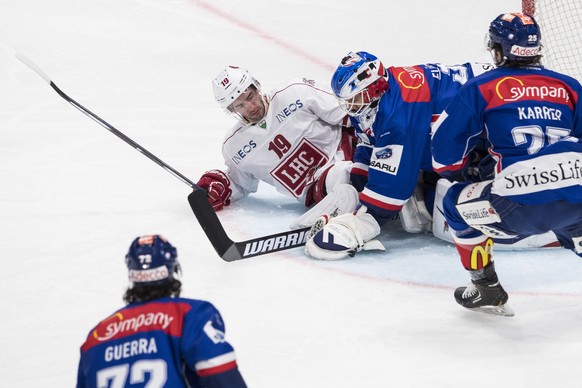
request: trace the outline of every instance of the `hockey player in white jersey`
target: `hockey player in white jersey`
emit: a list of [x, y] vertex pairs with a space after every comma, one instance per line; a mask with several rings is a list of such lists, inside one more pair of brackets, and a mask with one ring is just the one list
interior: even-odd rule
[[[304, 79], [289, 83], [263, 94], [259, 82], [245, 69], [228, 66], [217, 75], [212, 82], [216, 101], [224, 110], [238, 119], [236, 125], [225, 134], [222, 149], [226, 170], [215, 169], [205, 172], [197, 184], [208, 191], [208, 199], [217, 211], [235, 201], [257, 191], [260, 180], [274, 186], [279, 193], [296, 198], [307, 206], [319, 203], [329, 192], [342, 191], [341, 197], [349, 196], [350, 207], [356, 207], [357, 193], [349, 183], [352, 159], [356, 141], [345, 112], [341, 108], [332, 92], [312, 80]], [[318, 215], [330, 210], [322, 210]]]

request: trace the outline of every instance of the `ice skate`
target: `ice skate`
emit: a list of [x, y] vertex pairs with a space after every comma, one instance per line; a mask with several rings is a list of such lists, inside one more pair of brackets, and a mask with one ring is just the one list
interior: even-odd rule
[[462, 306], [470, 310], [483, 313], [505, 316], [514, 316], [514, 311], [506, 304], [508, 300], [508, 295], [499, 282], [492, 283], [484, 279], [482, 280], [473, 281], [466, 287], [460, 287], [456, 289], [454, 295], [457, 302]]

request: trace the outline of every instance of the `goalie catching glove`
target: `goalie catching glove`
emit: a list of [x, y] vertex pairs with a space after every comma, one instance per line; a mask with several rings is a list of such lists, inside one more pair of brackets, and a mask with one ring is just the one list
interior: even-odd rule
[[384, 251], [385, 249], [381, 242], [373, 238], [380, 234], [380, 227], [372, 215], [366, 213], [366, 207], [362, 206], [355, 212], [341, 215], [330, 219], [325, 215], [316, 221], [311, 230], [305, 246], [305, 251], [307, 255], [315, 259], [328, 260], [336, 260], [343, 259], [349, 256], [353, 256], [358, 252], [362, 250], [379, 250]]
[[218, 211], [222, 209], [230, 204], [230, 198], [232, 191], [230, 188], [230, 181], [227, 175], [219, 169], [215, 169], [205, 172], [197, 183], [198, 186], [207, 191], [209, 201], [215, 211]]

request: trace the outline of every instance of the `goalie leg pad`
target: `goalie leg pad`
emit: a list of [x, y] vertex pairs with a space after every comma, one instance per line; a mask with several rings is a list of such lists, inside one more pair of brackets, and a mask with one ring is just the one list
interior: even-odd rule
[[326, 175], [325, 180], [325, 186], [327, 193], [334, 191], [339, 186], [350, 182], [350, 174], [353, 164], [351, 161], [338, 161], [330, 168]]
[[444, 178], [437, 181], [437, 183], [433, 211], [432, 215], [433, 219], [432, 224], [432, 231], [434, 236], [442, 240], [449, 242], [454, 243], [452, 232], [452, 230], [445, 218], [444, 213], [443, 200], [447, 191], [453, 184]]
[[414, 233], [431, 232], [433, 219], [425, 204], [422, 182], [416, 185], [414, 193], [404, 205], [400, 212], [400, 218], [403, 229], [409, 233]]
[[320, 169], [316, 171], [313, 177], [313, 181], [305, 194], [305, 205], [309, 207], [314, 204], [317, 204], [325, 198], [328, 194], [335, 190], [337, 186], [350, 182], [350, 173], [353, 163], [350, 161], [339, 161], [324, 169]]
[[324, 199], [315, 205], [309, 210], [295, 220], [293, 222], [290, 226], [291, 229], [297, 229], [306, 227], [310, 227], [323, 215], [327, 215], [333, 217], [350, 212], [353, 212], [359, 203], [359, 195], [355, 188], [348, 184], [344, 183], [336, 186], [334, 190], [327, 195]]
[[[366, 208], [362, 207], [356, 214], [351, 213], [342, 215], [331, 219], [323, 228], [318, 231], [306, 242], [305, 249], [306, 254], [313, 258], [323, 260], [336, 260], [343, 259], [349, 256], [354, 256], [356, 252], [363, 250], [384, 250], [383, 244], [373, 238], [380, 234], [380, 227], [375, 219], [369, 214], [365, 213]], [[321, 227], [318, 222], [316, 226]]]

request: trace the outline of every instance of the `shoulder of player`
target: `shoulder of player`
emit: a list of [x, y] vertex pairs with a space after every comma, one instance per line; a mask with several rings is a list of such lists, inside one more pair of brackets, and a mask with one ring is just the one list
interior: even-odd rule
[[582, 88], [582, 84], [579, 80], [567, 74], [558, 72], [548, 68], [542, 67], [540, 70], [541, 74], [556, 78], [564, 82], [573, 88], [577, 89], [579, 93]]
[[188, 304], [194, 308], [197, 309], [203, 309], [201, 310], [207, 309], [216, 310], [215, 306], [210, 302], [205, 300], [188, 298], [180, 297], [176, 297], [178, 298], [171, 298], [171, 301], [173, 301], [176, 303], [183, 303]]
[[221, 316], [219, 311], [211, 302], [203, 300], [189, 299], [182, 298], [180, 302], [187, 304], [191, 307], [185, 314], [184, 319], [190, 322], [195, 325], [203, 325], [207, 322], [217, 320], [222, 321]]
[[582, 88], [579, 81], [574, 78], [562, 73], [557, 72], [543, 67], [521, 68], [499, 67], [479, 75], [469, 80], [465, 85], [484, 85], [491, 82], [495, 84], [509, 80], [514, 79], [519, 81], [520, 77], [526, 77], [537, 76], [547, 78], [553, 78], [573, 88]]
[[291, 80], [272, 89], [269, 94], [270, 100], [283, 97], [284, 98], [289, 95], [303, 95], [315, 93], [323, 93], [333, 95], [330, 88], [322, 85], [321, 83], [309, 78], [300, 78]]
[[[149, 302], [151, 304], [159, 303], [158, 304], [174, 305], [175, 307], [169, 306], [165, 309], [170, 310], [175, 309], [176, 312], [180, 312], [183, 314], [191, 316], [195, 316], [195, 319], [200, 319], [205, 320], [215, 315], [218, 311], [214, 305], [210, 302], [205, 300], [195, 299], [180, 297], [168, 297]], [[156, 308], [152, 306], [152, 311]]]
[[244, 129], [250, 127], [241, 121], [237, 121], [237, 123], [228, 130], [225, 134], [223, 138], [223, 149], [228, 149], [232, 147], [236, 148], [238, 144], [237, 139], [237, 134], [244, 132]]

